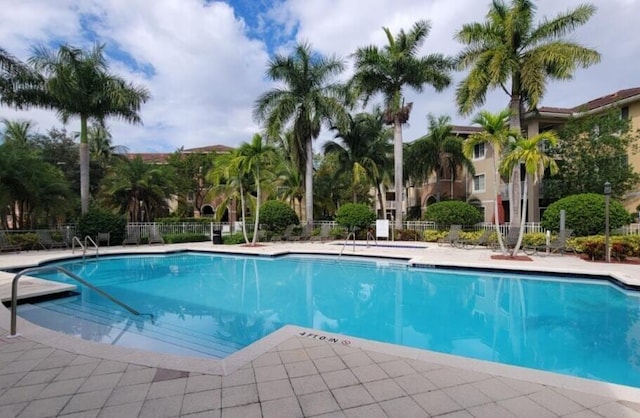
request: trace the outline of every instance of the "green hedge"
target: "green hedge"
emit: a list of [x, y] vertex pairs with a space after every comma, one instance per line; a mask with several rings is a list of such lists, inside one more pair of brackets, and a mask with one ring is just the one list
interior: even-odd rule
[[336, 222], [340, 225], [349, 229], [356, 227], [361, 229], [365, 229], [369, 228], [376, 218], [375, 214], [366, 204], [360, 204], [348, 203], [350, 204], [345, 204], [340, 207], [336, 215]]
[[299, 218], [293, 209], [285, 203], [280, 201], [270, 200], [261, 205], [259, 219], [261, 225], [268, 231], [279, 233], [285, 230], [288, 225], [299, 225]]
[[426, 209], [424, 216], [424, 220], [435, 222], [440, 229], [446, 229], [455, 224], [466, 226], [475, 225], [483, 220], [483, 216], [479, 209], [472, 205], [461, 201], [444, 201], [429, 205]]
[[121, 215], [101, 210], [93, 209], [78, 219], [78, 231], [77, 233], [81, 240], [86, 236], [90, 236], [94, 240], [99, 233], [110, 232], [110, 245], [117, 245], [121, 244], [124, 238], [127, 220]]
[[[575, 236], [586, 236], [600, 234], [604, 233], [605, 227], [605, 195], [589, 193], [568, 196], [553, 203], [548, 206], [543, 215], [541, 222], [541, 226], [545, 229], [555, 231], [559, 230], [560, 220], [560, 213], [563, 209], [566, 213], [565, 224], [567, 229], [573, 229]], [[610, 199], [609, 224], [612, 230], [624, 226], [631, 222], [631, 217], [622, 204], [614, 199]]]

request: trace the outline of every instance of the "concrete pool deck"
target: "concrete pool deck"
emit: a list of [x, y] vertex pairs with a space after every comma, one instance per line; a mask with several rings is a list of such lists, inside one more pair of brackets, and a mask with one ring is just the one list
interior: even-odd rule
[[[245, 417], [347, 416], [442, 417], [640, 417], [640, 390], [611, 384], [352, 338], [290, 326], [283, 328], [222, 361], [189, 358], [134, 350], [83, 341], [18, 320], [18, 338], [8, 338], [9, 310], [0, 306], [0, 402], [0, 416], [41, 417], [55, 416], [174, 417], [180, 416]], [[343, 255], [369, 255], [401, 258], [420, 265], [453, 265], [466, 267], [609, 275], [629, 285], [640, 285], [640, 265], [591, 263], [572, 256], [531, 257], [532, 261], [493, 260], [490, 256], [497, 254], [484, 249], [462, 250], [428, 244], [428, 248], [410, 248], [415, 242], [402, 247], [346, 246]], [[214, 246], [208, 243], [116, 248], [101, 249], [101, 254], [171, 251], [185, 249], [272, 255], [291, 253], [335, 254], [343, 250], [342, 245], [311, 243], [269, 244], [260, 247]], [[69, 257], [71, 250], [61, 251], [39, 251], [0, 255], [0, 268], [32, 266], [42, 261]], [[14, 274], [0, 273], [0, 290]]]

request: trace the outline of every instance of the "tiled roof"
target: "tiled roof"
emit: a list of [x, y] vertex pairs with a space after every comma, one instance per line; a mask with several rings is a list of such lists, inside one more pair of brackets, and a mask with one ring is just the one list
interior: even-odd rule
[[[146, 163], [162, 164], [167, 162], [168, 157], [172, 154], [168, 153], [128, 153], [124, 155], [126, 155], [128, 159], [133, 159], [139, 156]], [[213, 145], [209, 146], [187, 149], [185, 149], [181, 152], [186, 153], [206, 153], [211, 152], [222, 153], [226, 153], [230, 152], [234, 148], [223, 145]]]
[[580, 105], [573, 108], [573, 111], [586, 111], [595, 109], [606, 106], [631, 97], [635, 96], [639, 96], [640, 100], [640, 87], [636, 87], [638, 88], [633, 88], [621, 90], [612, 94], [600, 97]]
[[638, 96], [638, 100], [640, 100], [640, 87], [621, 90], [614, 93], [600, 97], [571, 108], [548, 107], [544, 106], [537, 109], [541, 113], [560, 113], [569, 115], [578, 112], [588, 111], [614, 104], [622, 100], [636, 96]]
[[452, 126], [452, 133], [457, 134], [471, 134], [479, 132], [483, 131], [482, 130], [482, 128], [473, 126], [453, 125]]

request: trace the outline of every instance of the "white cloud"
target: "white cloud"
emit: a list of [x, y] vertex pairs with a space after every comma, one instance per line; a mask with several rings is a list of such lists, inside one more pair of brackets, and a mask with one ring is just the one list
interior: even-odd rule
[[[62, 41], [85, 47], [93, 44], [86, 34], [94, 31], [99, 42], [107, 43], [112, 70], [133, 82], [148, 87], [153, 97], [141, 110], [144, 126], [133, 126], [117, 121], [110, 121], [115, 143], [128, 146], [132, 151], [171, 151], [181, 146], [192, 147], [215, 144], [235, 145], [249, 140], [258, 127], [252, 119], [252, 107], [256, 98], [272, 86], [264, 78], [268, 57], [266, 40], [249, 39], [246, 23], [228, 3], [197, 0], [58, 0], [54, 2], [46, 0], [0, 0], [0, 8], [11, 11], [0, 15], [0, 46], [23, 59], [29, 57], [31, 46]], [[262, 27], [254, 29], [253, 34], [273, 26], [269, 21], [280, 23], [284, 29], [280, 36], [284, 43], [274, 48], [285, 53], [291, 48], [290, 35], [297, 29], [297, 40], [306, 40], [323, 53], [347, 57], [359, 46], [370, 44], [385, 45], [383, 26], [395, 33], [402, 28], [408, 29], [418, 19], [431, 20], [432, 29], [423, 49], [424, 53], [456, 54], [460, 46], [453, 39], [454, 32], [464, 23], [483, 20], [490, 0], [370, 0], [366, 2], [347, 0], [286, 0], [276, 2], [273, 9], [258, 19]], [[602, 52], [602, 63], [585, 70], [579, 70], [571, 82], [551, 83], [542, 104], [552, 106], [572, 106], [621, 89], [639, 86], [637, 72], [640, 47], [634, 20], [640, 15], [640, 2], [636, 0], [595, 0], [598, 11], [589, 23], [575, 32], [573, 38]], [[450, 114], [456, 123], [466, 123], [468, 118], [457, 115], [454, 102], [455, 84], [441, 94], [428, 87], [420, 95], [407, 89], [406, 98], [414, 103], [410, 124], [405, 131], [405, 140], [411, 140], [425, 133], [427, 113]], [[58, 123], [53, 112], [41, 110], [17, 112], [2, 106], [0, 117], [31, 119], [38, 123], [41, 132]], [[578, 5], [582, 0], [539, 0], [539, 17], [550, 16]], [[508, 99], [502, 92], [494, 92], [487, 99], [487, 109], [497, 110], [505, 106]], [[78, 121], [71, 121], [68, 130], [77, 130]], [[456, 82], [463, 74], [454, 74]]]

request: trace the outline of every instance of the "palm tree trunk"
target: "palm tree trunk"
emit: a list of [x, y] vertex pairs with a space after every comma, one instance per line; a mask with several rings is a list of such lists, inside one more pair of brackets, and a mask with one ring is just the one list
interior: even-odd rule
[[495, 155], [493, 159], [494, 177], [494, 192], [496, 193], [494, 201], [494, 225], [497, 235], [498, 242], [500, 250], [503, 255], [509, 255], [506, 249], [502, 238], [502, 234], [500, 230], [499, 223], [500, 222], [499, 215], [498, 196], [499, 190], [500, 174], [497, 167], [497, 163]]
[[378, 197], [380, 205], [382, 212], [382, 219], [387, 219], [386, 212], [385, 200], [384, 200], [382, 192], [382, 188], [380, 182], [376, 182], [376, 186], [378, 191]]
[[398, 230], [402, 229], [402, 208], [403, 186], [403, 148], [402, 127], [399, 112], [396, 112], [394, 119], [394, 178], [395, 200], [395, 224], [394, 228]]
[[312, 139], [310, 135], [306, 140], [306, 153], [305, 184], [305, 191], [306, 211], [305, 215], [307, 225], [312, 225], [313, 221], [313, 158]]
[[81, 205], [81, 212], [83, 215], [87, 213], [89, 208], [89, 149], [87, 129], [87, 115], [81, 115], [80, 120], [81, 120], [80, 143], [79, 153], [80, 163], [80, 183]]
[[440, 174], [438, 170], [436, 170], [436, 201], [439, 202], [441, 201], [441, 183]]
[[244, 190], [242, 185], [241, 184], [240, 189], [241, 206], [242, 226], [242, 230], [245, 241], [245, 243], [249, 244], [249, 241], [246, 230], [245, 214], [246, 212], [245, 207]]
[[522, 205], [522, 215], [520, 225], [520, 229], [518, 239], [515, 246], [513, 250], [512, 256], [516, 256], [519, 250], [522, 243], [525, 231], [525, 225], [527, 209], [527, 204], [528, 182], [528, 178], [526, 178], [524, 183]]
[[252, 242], [252, 245], [255, 245], [257, 242], [259, 223], [259, 214], [261, 194], [260, 185], [260, 181], [259, 168], [256, 168], [256, 174], [255, 178], [256, 186], [256, 204], [255, 215], [254, 230]]
[[[510, 191], [509, 195], [510, 201], [510, 225], [516, 225], [520, 224], [521, 214], [520, 209], [521, 199], [522, 201], [520, 174], [520, 165], [516, 164], [513, 168], [510, 178]], [[511, 114], [510, 119], [510, 127], [520, 133], [521, 129], [520, 120], [520, 94], [515, 94], [511, 96], [510, 107]]]

